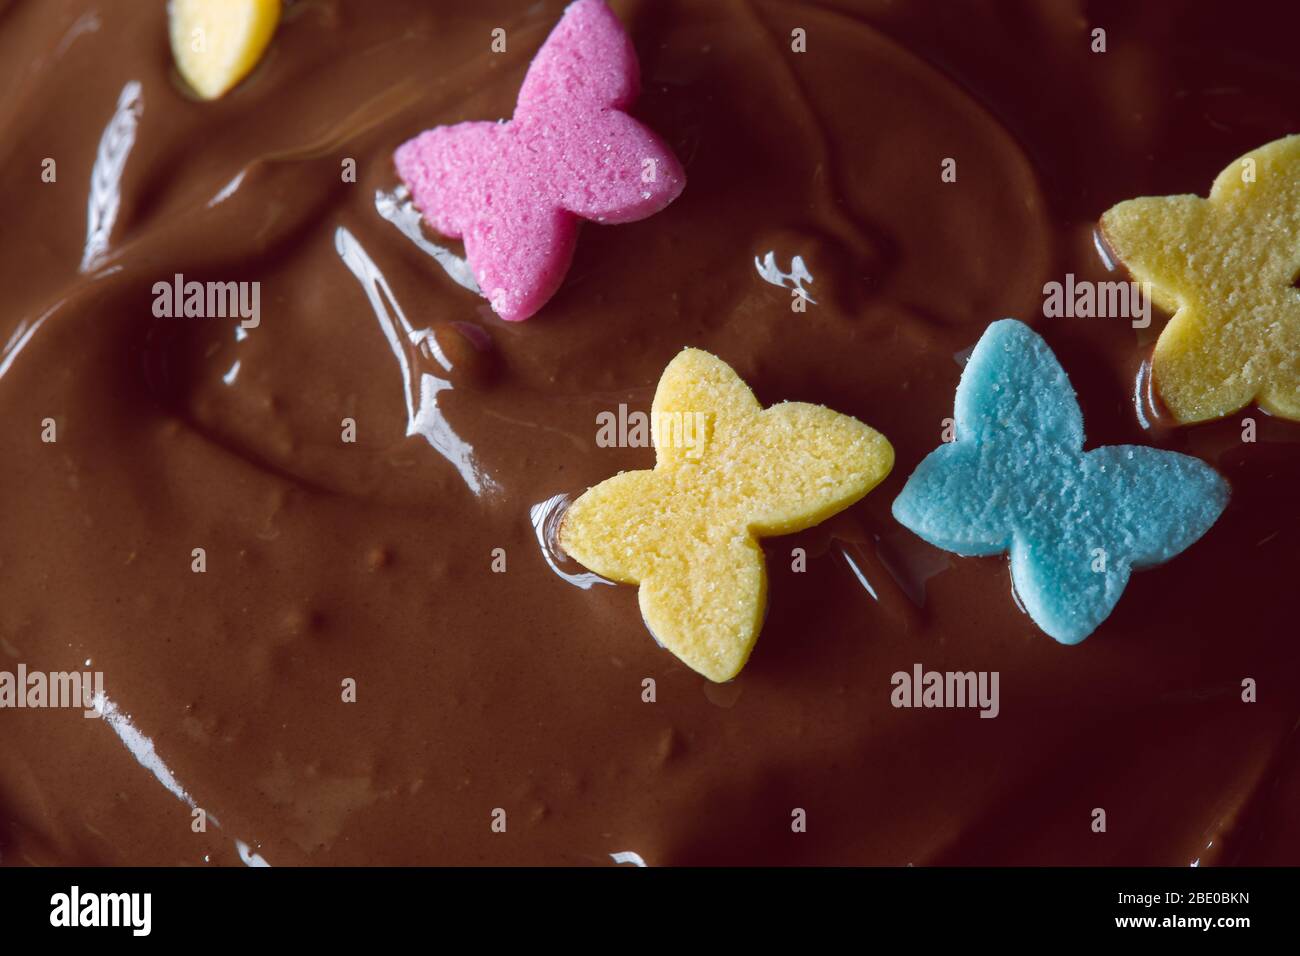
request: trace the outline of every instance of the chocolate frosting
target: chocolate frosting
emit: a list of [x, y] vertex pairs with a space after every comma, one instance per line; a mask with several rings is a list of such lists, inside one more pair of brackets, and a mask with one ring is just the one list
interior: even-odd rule
[[[1294, 863], [1299, 859], [1300, 653], [1288, 595], [1300, 545], [1300, 426], [1249, 410], [1217, 424], [1173, 428], [1148, 397], [1144, 365], [1164, 316], [1138, 331], [1122, 318], [1043, 318], [1044, 282], [1125, 278], [1101, 254], [1095, 220], [1111, 204], [1137, 195], [1200, 192], [1238, 154], [1300, 128], [1300, 6], [1275, 4], [1240, 17], [1202, 3], [615, 1], [641, 58], [644, 90], [635, 110], [683, 159], [689, 187], [666, 212], [632, 226], [584, 226], [571, 272], [554, 300], [530, 322], [505, 324], [457, 280], [457, 245], [418, 229], [391, 164], [395, 145], [434, 124], [509, 117], [527, 63], [563, 10], [562, 2], [298, 0], [253, 75], [220, 102], [195, 101], [174, 73], [161, 4], [0, 3], [0, 158], [5, 242], [0, 264], [0, 669], [102, 670], [110, 718], [86, 721], [79, 710], [6, 710], [0, 718], [0, 862], [97, 864], [599, 864], [630, 850], [649, 863]], [[635, 589], [596, 582], [552, 546], [562, 504], [617, 470], [651, 466], [653, 449], [598, 447], [597, 413], [648, 407], [660, 371], [687, 344], [712, 351], [736, 368], [762, 399], [822, 402], [880, 429], [898, 450], [895, 473], [860, 504], [811, 532], [767, 542], [771, 604], [755, 653], [737, 681], [712, 686], [655, 645], [637, 613]], [[1090, 444], [1147, 443], [1202, 457], [1232, 483], [1229, 510], [1201, 541], [1168, 565], [1135, 575], [1111, 619], [1079, 647], [1056, 645], [1016, 607], [1005, 558], [961, 559], [926, 545], [891, 519], [889, 505], [915, 464], [939, 442], [965, 355], [992, 319], [1022, 317], [1047, 338], [1078, 389]], [[892, 707], [890, 676], [913, 667], [1000, 672], [1000, 715]], [[260, 282], [260, 322], [154, 316], [154, 283]], [[814, 278], [804, 313], [754, 266], [770, 250], [783, 271], [798, 254]], [[507, 29], [507, 51], [491, 52], [492, 28]], [[793, 29], [806, 30], [807, 53], [791, 51]]]

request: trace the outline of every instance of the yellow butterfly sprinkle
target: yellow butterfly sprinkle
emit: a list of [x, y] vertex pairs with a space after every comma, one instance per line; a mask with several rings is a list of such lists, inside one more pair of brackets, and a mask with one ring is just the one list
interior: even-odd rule
[[169, 34], [174, 58], [179, 71], [192, 88], [205, 100], [217, 99], [237, 84], [256, 66], [270, 42], [281, 15], [281, 0], [169, 0]]
[[1153, 380], [1164, 403], [1180, 423], [1193, 423], [1223, 417], [1253, 402], [1272, 414], [1300, 421], [1300, 291], [1294, 286], [1300, 271], [1300, 136], [1289, 136], [1244, 155], [1219, 174], [1207, 200], [1192, 195], [1142, 198], [1120, 203], [1102, 217], [1103, 232], [1110, 247], [1137, 280], [1151, 284], [1154, 302], [1173, 316], [1157, 341], [1153, 359]]
[[657, 460], [653, 470], [624, 472], [588, 490], [568, 509], [558, 537], [563, 551], [595, 573], [620, 583], [637, 584], [643, 618], [657, 640], [691, 668], [716, 683], [733, 679], [745, 665], [761, 627], [766, 604], [766, 570], [758, 538], [792, 533], [811, 527], [858, 501], [890, 473], [895, 455], [887, 439], [864, 424], [823, 406], [785, 402], [763, 409], [745, 383], [727, 364], [707, 352], [686, 348], [671, 361], [661, 377], [652, 406], [651, 425]]

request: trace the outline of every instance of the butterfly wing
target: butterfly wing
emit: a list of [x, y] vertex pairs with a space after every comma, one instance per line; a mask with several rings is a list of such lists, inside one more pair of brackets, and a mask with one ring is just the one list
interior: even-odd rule
[[730, 680], [746, 663], [760, 630], [766, 599], [766, 578], [761, 547], [743, 528], [732, 530], [702, 507], [698, 497], [675, 486], [671, 475], [656, 471], [624, 472], [588, 490], [567, 510], [558, 536], [563, 551], [599, 575], [624, 584], [640, 584], [639, 601], [644, 621], [658, 642], [698, 672], [714, 681]]
[[632, 43], [615, 15], [603, 0], [578, 0], [570, 5], [533, 60], [520, 91], [516, 115], [547, 112], [593, 111], [628, 107], [640, 91], [639, 66]]
[[410, 191], [414, 202], [429, 225], [443, 235], [453, 238], [462, 238], [496, 187], [509, 146], [507, 129], [503, 124], [484, 122], [468, 122], [427, 130], [398, 147], [394, 154], [394, 163], [399, 175]]
[[642, 581], [638, 596], [642, 616], [656, 640], [694, 670], [716, 683], [733, 679], [745, 665], [757, 639], [766, 609], [767, 580], [762, 549], [752, 535], [702, 522], [693, 531], [687, 548], [659, 556], [653, 573]]
[[1009, 498], [1012, 492], [998, 480], [997, 468], [987, 466], [975, 442], [967, 440], [942, 445], [926, 456], [912, 474], [891, 507], [894, 517], [912, 532], [937, 547], [964, 556], [984, 556], [1005, 552], [1011, 545], [1013, 530]]
[[1212, 468], [1192, 456], [1141, 446], [1108, 446], [1088, 452], [1085, 457], [1089, 470], [1085, 485], [1089, 509], [1104, 516], [1106, 541], [1115, 555], [1136, 569], [1158, 565], [1178, 555], [1207, 532], [1225, 509], [1230, 493], [1228, 483]]
[[[477, 282], [496, 313], [506, 321], [520, 321], [534, 315], [558, 290], [571, 263], [576, 245], [577, 229], [575, 219], [562, 210], [551, 206], [531, 206], [521, 196], [512, 213], [490, 218], [486, 215], [476, 220], [465, 233], [466, 259], [473, 265]], [[512, 191], [519, 187], [507, 185], [506, 189]]]
[[761, 406], [751, 390], [729, 365], [707, 351], [688, 348], [678, 353], [666, 367], [657, 386], [651, 409], [652, 435], [659, 467], [670, 468], [685, 463], [700, 464], [708, 452], [710, 458], [744, 437], [743, 422], [761, 411]]
[[1084, 439], [1082, 415], [1067, 375], [1044, 340], [1028, 326], [1011, 318], [992, 323], [974, 348], [961, 377], [955, 399], [954, 413], [957, 441], [970, 440], [997, 453], [1017, 467], [1019, 456], [1050, 448], [1076, 453], [1082, 450]]
[[656, 565], [656, 556], [666, 551], [670, 525], [663, 519], [669, 516], [671, 485], [655, 471], [640, 470], [621, 473], [587, 490], [566, 511], [559, 531], [559, 544], [568, 555], [598, 575], [619, 583], [638, 584], [651, 575]]
[[628, 223], [649, 217], [665, 208], [679, 196], [685, 187], [685, 174], [671, 149], [648, 128], [627, 114], [612, 110], [591, 117], [586, 124], [565, 131], [556, 141], [566, 144], [555, 163], [559, 200], [564, 208], [585, 219], [608, 224]]
[[395, 154], [395, 165], [427, 222], [444, 235], [465, 240], [466, 256], [480, 288], [500, 317], [513, 322], [533, 315], [557, 291], [571, 262], [576, 241], [577, 222], [548, 197], [547, 190], [538, 186], [537, 168], [521, 162], [520, 130], [509, 124], [475, 122], [431, 129], [402, 145]]
[[1193, 300], [1176, 311], [1176, 318], [1163, 329], [1152, 354], [1156, 389], [1164, 405], [1170, 409], [1179, 422], [1188, 424], [1219, 418], [1228, 411], [1250, 404], [1259, 389], [1258, 375], [1240, 365], [1240, 351], [1236, 343], [1242, 339], [1242, 331], [1229, 325], [1216, 323], [1200, 303]]
[[514, 121], [529, 132], [560, 204], [575, 215], [598, 222], [626, 223], [650, 216], [670, 204], [684, 188], [686, 178], [675, 156], [659, 137], [623, 111], [633, 103], [639, 92], [639, 68], [634, 48], [615, 15], [602, 0], [581, 0], [571, 5], [533, 61], [520, 92]]
[[1148, 283], [1154, 303], [1172, 316], [1188, 303], [1195, 300], [1195, 274], [1189, 267], [1187, 235], [1205, 232], [1209, 227], [1213, 209], [1208, 201], [1193, 195], [1163, 197], [1144, 197], [1121, 202], [1103, 214], [1100, 221], [1105, 242], [1137, 281]]
[[861, 499], [890, 473], [895, 458], [892, 447], [885, 437], [858, 420], [820, 405], [786, 401], [764, 410], [743, 437], [734, 478], [744, 495], [748, 526], [757, 536], [788, 535], [812, 527]]
[[1038, 627], [1058, 642], [1069, 645], [1080, 643], [1109, 616], [1127, 583], [1132, 568], [1121, 562], [1107, 563], [1103, 571], [1094, 570], [1096, 558], [1087, 548], [1080, 548], [1077, 541], [1056, 536], [1049, 532], [1037, 534], [1018, 531], [1011, 549], [1011, 572], [1013, 584], [1023, 607]]
[[934, 545], [965, 556], [999, 554], [1012, 544], [1014, 528], [1031, 524], [1059, 491], [1056, 485], [1075, 468], [1084, 442], [1083, 419], [1067, 375], [1043, 339], [1022, 323], [1008, 319], [991, 324], [973, 350], [957, 388], [954, 411], [956, 441], [939, 447], [919, 464], [894, 504], [893, 513], [901, 523]]

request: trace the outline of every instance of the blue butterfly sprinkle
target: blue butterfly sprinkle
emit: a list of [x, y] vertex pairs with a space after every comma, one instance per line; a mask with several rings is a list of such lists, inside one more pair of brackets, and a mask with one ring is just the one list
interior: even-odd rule
[[929, 543], [964, 556], [1009, 553], [1013, 584], [1030, 616], [1043, 631], [1064, 645], [1081, 642], [1111, 614], [1133, 570], [1165, 562], [1191, 545], [1219, 518], [1230, 496], [1227, 482], [1198, 458], [1141, 446], [1107, 446], [1085, 452], [1082, 416], [1068, 377], [1042, 338], [1021, 322], [1009, 318], [990, 325], [972, 352], [955, 394], [955, 441], [938, 447], [921, 462], [892, 506], [895, 518]]

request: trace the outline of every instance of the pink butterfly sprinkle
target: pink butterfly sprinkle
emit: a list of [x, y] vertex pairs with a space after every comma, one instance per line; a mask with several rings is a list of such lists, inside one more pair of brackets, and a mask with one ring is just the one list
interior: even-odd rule
[[503, 122], [469, 122], [428, 130], [396, 149], [395, 166], [429, 225], [443, 235], [464, 240], [467, 259], [484, 294], [501, 318], [515, 322], [534, 315], [556, 292], [571, 264], [580, 218], [603, 223], [625, 223], [648, 217], [669, 205], [685, 187], [685, 174], [673, 153], [653, 132], [624, 112], [639, 93], [639, 69], [633, 45], [603, 0], [578, 0], [570, 6], [533, 61], [522, 86], [513, 119]]

